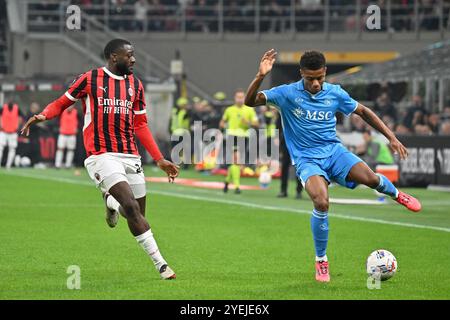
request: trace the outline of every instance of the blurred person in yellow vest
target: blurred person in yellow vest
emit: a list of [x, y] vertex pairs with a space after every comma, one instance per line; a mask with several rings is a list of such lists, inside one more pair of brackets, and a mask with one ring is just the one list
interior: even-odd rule
[[[172, 109], [172, 113], [171, 124], [170, 129], [172, 137], [179, 137], [175, 141], [171, 139], [172, 148], [176, 145], [182, 141], [183, 137], [190, 137], [191, 118], [191, 114], [189, 108], [189, 100], [184, 97], [179, 97], [176, 102], [176, 107]], [[189, 155], [187, 153], [183, 155], [183, 161], [185, 166], [190, 163]]]
[[[249, 155], [250, 128], [258, 128], [259, 122], [256, 113], [254, 109], [245, 105], [245, 92], [242, 88], [235, 91], [234, 104], [226, 108], [219, 125], [221, 129], [225, 129], [225, 146], [223, 155], [225, 158], [225, 163], [230, 165], [227, 170], [233, 172], [233, 179], [236, 188], [236, 193], [240, 193], [239, 187], [236, 187], [239, 183], [239, 178], [235, 177], [238, 171], [240, 172], [240, 165], [250, 162]], [[239, 145], [238, 140], [242, 140], [246, 147], [242, 150], [239, 150], [240, 146]], [[225, 181], [224, 192], [227, 192], [229, 182]], [[232, 150], [227, 150], [227, 146], [232, 148]], [[236, 161], [239, 154], [240, 161]], [[246, 160], [241, 160], [243, 155]]]

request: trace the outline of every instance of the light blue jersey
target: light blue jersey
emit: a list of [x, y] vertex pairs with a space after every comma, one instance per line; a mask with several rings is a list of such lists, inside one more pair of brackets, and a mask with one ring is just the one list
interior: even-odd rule
[[283, 85], [268, 90], [260, 91], [265, 95], [267, 103], [276, 107], [280, 112], [283, 124], [283, 131], [289, 153], [294, 164], [299, 163], [302, 159], [309, 158], [321, 159], [329, 157], [333, 152], [333, 148], [337, 144], [341, 143], [336, 134], [336, 119], [335, 115], [338, 111], [343, 113], [347, 116], [354, 112], [357, 107], [358, 103], [350, 97], [348, 93], [339, 86], [324, 82], [322, 85], [322, 90], [313, 95], [304, 88], [303, 80], [291, 84]]

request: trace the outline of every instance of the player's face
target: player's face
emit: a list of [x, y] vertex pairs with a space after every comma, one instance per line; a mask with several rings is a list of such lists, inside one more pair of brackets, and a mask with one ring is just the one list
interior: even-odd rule
[[303, 69], [300, 70], [301, 75], [304, 80], [304, 85], [306, 90], [313, 94], [317, 93], [321, 90], [323, 82], [325, 81], [326, 71], [326, 67], [324, 67], [317, 70], [313, 70]]
[[240, 91], [239, 91], [235, 93], [235, 104], [239, 106], [243, 105], [245, 101], [245, 93]]
[[115, 53], [113, 55], [113, 59], [115, 59], [115, 61], [116, 67], [120, 74], [125, 75], [129, 75], [133, 73], [133, 67], [136, 61], [136, 60], [134, 56], [134, 49], [132, 45], [128, 45], [126, 44], [120, 49]]

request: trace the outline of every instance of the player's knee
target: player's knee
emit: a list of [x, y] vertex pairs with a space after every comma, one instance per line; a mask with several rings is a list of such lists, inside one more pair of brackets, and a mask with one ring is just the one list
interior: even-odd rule
[[327, 212], [329, 207], [329, 201], [327, 197], [323, 196], [317, 196], [312, 199], [314, 204], [314, 208], [322, 212]]
[[140, 215], [140, 208], [138, 203], [135, 199], [131, 199], [129, 200], [123, 202], [125, 203], [121, 204], [121, 205], [126, 214], [127, 218], [135, 219], [136, 218]]

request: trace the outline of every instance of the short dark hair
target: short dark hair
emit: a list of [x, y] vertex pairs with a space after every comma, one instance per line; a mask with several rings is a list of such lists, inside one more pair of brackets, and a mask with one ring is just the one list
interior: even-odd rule
[[321, 52], [315, 51], [307, 51], [301, 56], [300, 63], [300, 69], [316, 70], [320, 69], [326, 66], [326, 61], [324, 56]]
[[104, 55], [105, 59], [109, 59], [111, 55], [112, 54], [116, 52], [117, 52], [117, 50], [125, 45], [130, 45], [132, 44], [128, 41], [124, 39], [113, 39], [107, 43], [104, 49]]

